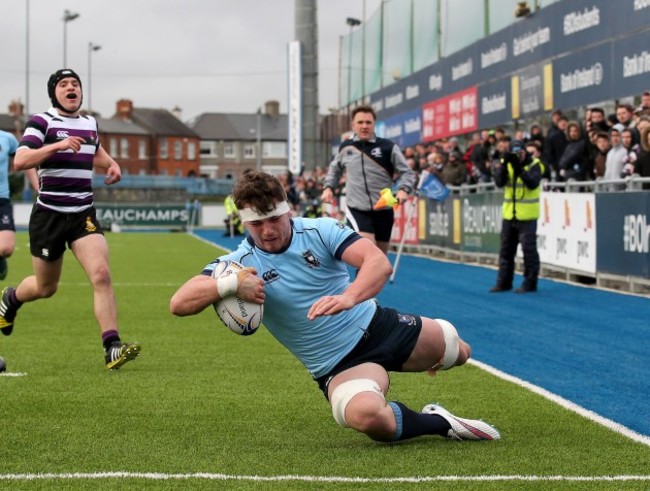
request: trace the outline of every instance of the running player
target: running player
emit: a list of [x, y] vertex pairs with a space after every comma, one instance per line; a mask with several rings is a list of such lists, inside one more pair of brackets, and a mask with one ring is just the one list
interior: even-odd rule
[[33, 116], [28, 122], [14, 160], [16, 170], [37, 169], [40, 186], [38, 198], [32, 210], [29, 225], [30, 245], [34, 274], [23, 279], [16, 288], [5, 287], [0, 302], [0, 332], [6, 335], [12, 334], [17, 311], [24, 303], [50, 297], [56, 292], [62, 272], [63, 256], [67, 245], [88, 276], [94, 290], [94, 310], [102, 335], [105, 362], [107, 369], [117, 369], [140, 354], [141, 347], [139, 343], [124, 344], [120, 338], [117, 322], [117, 308], [109, 269], [108, 246], [97, 218], [93, 202], [92, 177], [94, 167], [105, 171], [105, 182], [111, 185], [121, 180], [121, 168], [99, 144], [97, 122], [92, 116], [79, 114], [83, 98], [82, 86], [79, 76], [71, 69], [61, 69], [50, 76], [46, 87], [53, 106], [45, 112]]

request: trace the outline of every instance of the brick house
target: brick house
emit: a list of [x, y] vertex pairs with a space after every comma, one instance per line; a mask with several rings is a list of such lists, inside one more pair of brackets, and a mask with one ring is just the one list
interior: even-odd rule
[[110, 154], [123, 168], [134, 174], [164, 175], [184, 177], [198, 176], [200, 167], [199, 150], [200, 137], [191, 129], [168, 110], [160, 109], [136, 108], [130, 100], [122, 99], [117, 102], [117, 113], [109, 119], [100, 121], [100, 140]]
[[[286, 172], [288, 165], [287, 141], [288, 137], [288, 116], [279, 114], [279, 103], [275, 101], [267, 101], [262, 112], [250, 114], [232, 113], [203, 113], [188, 124], [200, 138], [200, 174], [212, 178], [236, 180], [246, 169], [259, 167], [264, 171], [274, 174]], [[262, 150], [258, 156], [258, 143]]]
[[116, 118], [97, 118], [101, 145], [120, 165], [123, 174], [148, 175], [154, 175], [158, 174], [157, 164], [152, 149], [154, 144], [152, 135], [144, 128], [136, 124], [131, 120], [127, 120]]

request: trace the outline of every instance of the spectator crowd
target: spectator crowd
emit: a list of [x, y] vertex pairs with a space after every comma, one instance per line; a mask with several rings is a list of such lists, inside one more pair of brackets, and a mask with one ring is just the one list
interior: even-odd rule
[[[583, 121], [571, 120], [559, 109], [552, 112], [550, 126], [546, 129], [538, 124], [531, 125], [528, 131], [518, 129], [509, 135], [504, 128], [486, 129], [472, 134], [464, 144], [456, 137], [404, 147], [402, 151], [410, 167], [418, 174], [426, 170], [436, 175], [446, 185], [456, 187], [469, 184], [489, 183], [494, 181], [493, 169], [508, 150], [511, 140], [525, 141], [527, 152], [543, 161], [546, 172], [544, 178], [551, 182], [613, 180], [607, 189], [614, 190], [624, 187], [620, 180], [633, 175], [650, 178], [650, 90], [641, 94], [641, 103], [637, 108], [627, 104], [617, 104], [614, 113], [607, 115], [601, 107], [586, 108]], [[280, 176], [289, 197], [290, 204], [299, 216], [337, 215], [324, 208], [319, 201], [327, 168], [319, 166], [311, 172], [304, 172], [295, 177], [290, 173]], [[338, 194], [345, 196], [345, 176], [342, 176]], [[650, 184], [644, 184], [644, 188], [650, 189]]]

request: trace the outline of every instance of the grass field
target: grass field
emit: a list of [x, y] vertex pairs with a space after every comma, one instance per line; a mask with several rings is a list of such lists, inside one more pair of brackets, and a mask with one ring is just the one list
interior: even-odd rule
[[[212, 310], [183, 320], [169, 315], [168, 302], [175, 289], [218, 253], [218, 249], [184, 234], [124, 234], [108, 234], [123, 339], [143, 342], [141, 358], [116, 372], [105, 371], [99, 332], [92, 313], [92, 291], [69, 251], [59, 291], [53, 298], [26, 305], [20, 310], [13, 336], [0, 338], [0, 353], [7, 361], [9, 376], [0, 376], [0, 490], [36, 489], [139, 489], [380, 490], [392, 489], [497, 490], [646, 490], [650, 488], [650, 447], [638, 443], [564, 409], [539, 396], [469, 365], [436, 376], [393, 374], [390, 397], [418, 409], [432, 400], [443, 401], [456, 415], [486, 418], [502, 431], [502, 440], [495, 442], [455, 442], [436, 437], [425, 437], [397, 444], [378, 444], [361, 435], [335, 425], [328, 405], [304, 368], [262, 328], [255, 336], [239, 337], [220, 325]], [[10, 261], [8, 283], [13, 285], [31, 270], [26, 233], [18, 233], [18, 249]]]

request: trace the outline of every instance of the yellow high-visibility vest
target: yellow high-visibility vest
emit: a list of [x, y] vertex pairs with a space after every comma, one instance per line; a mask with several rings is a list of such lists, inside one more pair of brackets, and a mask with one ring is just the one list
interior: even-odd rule
[[[539, 207], [540, 185], [533, 189], [527, 188], [519, 176], [515, 179], [513, 166], [509, 162], [507, 166], [508, 178], [508, 182], [504, 191], [504, 199], [502, 207], [502, 215], [504, 219], [511, 220], [515, 218], [518, 220], [536, 220], [539, 216]], [[540, 165], [540, 172], [544, 174], [544, 165], [538, 158], [534, 158], [530, 164], [524, 166], [522, 170], [526, 171], [536, 165]]]
[[238, 211], [233, 198], [232, 195], [228, 195], [225, 199], [224, 203], [225, 211], [228, 216], [230, 216], [234, 215]]

